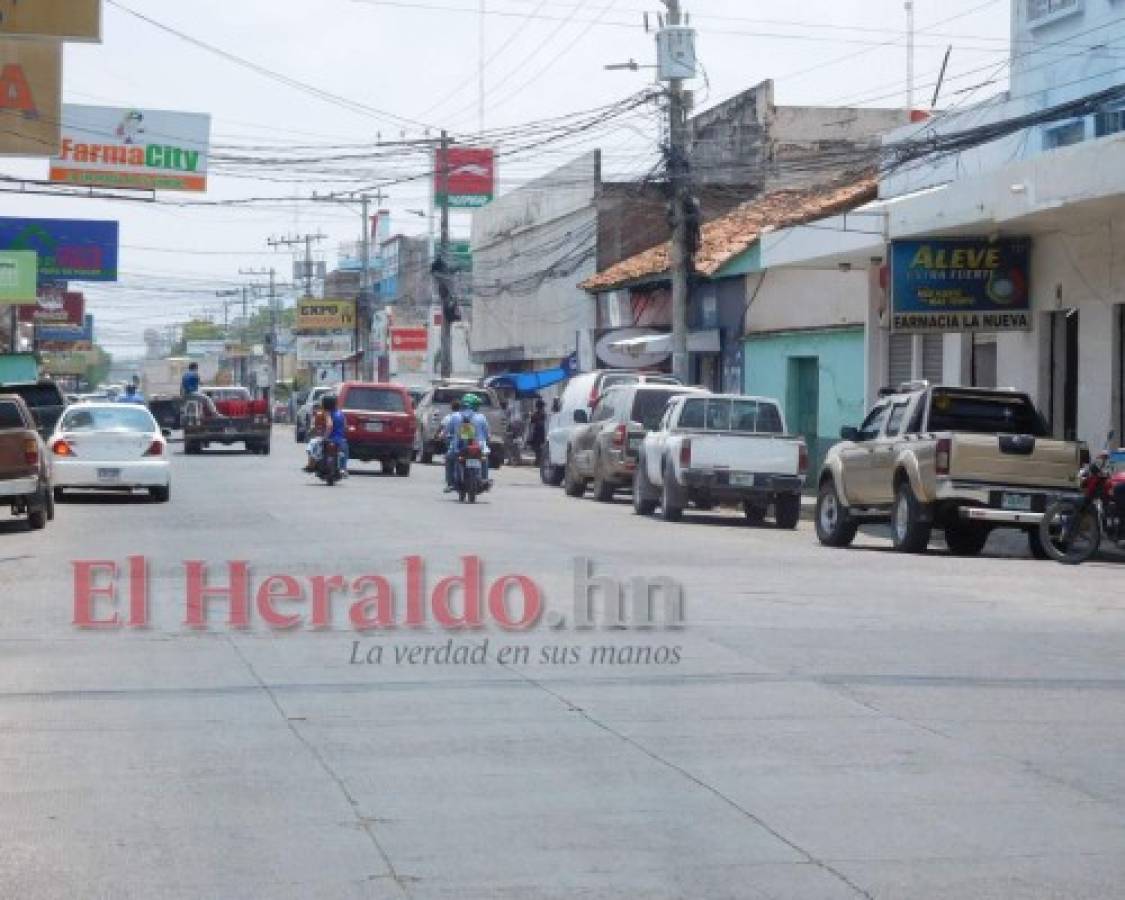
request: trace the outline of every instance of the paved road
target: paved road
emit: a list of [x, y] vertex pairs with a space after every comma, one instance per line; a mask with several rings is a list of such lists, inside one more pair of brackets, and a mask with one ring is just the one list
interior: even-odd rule
[[[0, 527], [0, 895], [7, 897], [268, 898], [893, 898], [1101, 898], [1125, 894], [1125, 569], [1105, 562], [1074, 570], [1007, 556], [902, 558], [871, 537], [849, 552], [821, 549], [805, 523], [797, 534], [745, 527], [734, 515], [697, 515], [678, 525], [636, 518], [625, 502], [608, 507], [543, 488], [529, 471], [503, 470], [498, 491], [469, 508], [441, 496], [437, 468], [417, 468], [408, 480], [363, 473], [330, 490], [298, 474], [299, 449], [279, 430], [273, 456], [176, 456], [172, 504], [115, 499], [66, 503], [45, 534]], [[224, 603], [211, 603], [208, 631], [185, 629], [185, 560], [207, 561], [214, 583], [226, 580], [225, 560], [248, 560], [256, 580], [288, 573], [309, 593], [310, 576], [383, 574], [405, 616], [404, 556], [424, 555], [428, 591], [472, 553], [483, 560], [487, 585], [507, 573], [525, 574], [542, 589], [549, 612], [531, 632], [413, 630], [358, 634], [348, 623], [348, 601], [329, 597], [334, 628], [314, 629], [312, 600], [275, 605], [304, 618], [292, 631], [270, 631], [255, 608], [249, 630], [227, 628]], [[580, 556], [614, 579], [668, 576], [686, 590], [685, 628], [578, 631], [573, 622], [573, 560]], [[150, 560], [149, 628], [83, 632], [73, 627], [73, 560], [124, 560], [132, 554]], [[462, 654], [488, 641], [487, 661], [397, 660], [394, 651], [444, 646], [451, 636]], [[530, 657], [498, 662], [501, 648], [523, 646]], [[382, 663], [352, 663], [382, 650]]]

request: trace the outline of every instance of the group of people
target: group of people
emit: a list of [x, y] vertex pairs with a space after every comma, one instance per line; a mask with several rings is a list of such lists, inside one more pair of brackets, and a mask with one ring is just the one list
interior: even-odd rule
[[443, 419], [442, 432], [446, 440], [445, 477], [444, 493], [450, 493], [456, 490], [456, 468], [459, 455], [470, 444], [475, 442], [481, 448], [482, 468], [482, 480], [487, 485], [491, 485], [488, 468], [490, 430], [486, 417], [480, 411], [481, 401], [477, 395], [470, 393], [462, 397], [460, 401], [454, 400], [451, 405], [451, 412]]

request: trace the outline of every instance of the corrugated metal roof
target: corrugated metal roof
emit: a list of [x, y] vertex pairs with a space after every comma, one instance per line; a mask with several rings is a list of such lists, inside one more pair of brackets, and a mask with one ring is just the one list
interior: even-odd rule
[[[696, 256], [696, 271], [705, 276], [714, 275], [725, 264], [752, 246], [764, 232], [797, 225], [845, 212], [875, 200], [877, 196], [877, 181], [873, 176], [865, 175], [843, 183], [803, 190], [780, 190], [743, 204], [727, 215], [703, 225], [700, 249]], [[671, 243], [667, 242], [614, 265], [582, 284], [583, 289], [593, 293], [608, 291], [651, 278], [666, 276], [670, 268]]]

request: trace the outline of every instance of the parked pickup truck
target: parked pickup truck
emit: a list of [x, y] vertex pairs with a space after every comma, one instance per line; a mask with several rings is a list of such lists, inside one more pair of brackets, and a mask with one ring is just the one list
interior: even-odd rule
[[659, 506], [664, 520], [679, 521], [688, 502], [705, 511], [722, 501], [739, 501], [750, 524], [761, 524], [772, 505], [778, 527], [794, 529], [800, 520], [801, 496], [808, 464], [808, 452], [803, 438], [787, 434], [783, 415], [776, 400], [735, 395], [685, 395], [671, 400], [658, 429], [644, 437], [634, 478], [634, 510], [641, 515], [651, 515]]
[[43, 441], [36, 429], [35, 422], [28, 407], [20, 396], [8, 393], [0, 393], [0, 503], [10, 505], [13, 515], [26, 515], [30, 527], [34, 530], [42, 529], [55, 514], [49, 462]]
[[49, 438], [68, 403], [65, 395], [59, 385], [51, 381], [40, 381], [23, 383], [11, 383], [0, 385], [0, 392], [18, 396], [24, 401], [34, 420], [36, 429], [45, 442]]
[[264, 455], [270, 454], [271, 425], [268, 399], [253, 400], [248, 389], [231, 387], [213, 388], [204, 387], [184, 401], [182, 416], [185, 454], [196, 454], [211, 444], [229, 446], [234, 443], [244, 443], [247, 452]]
[[982, 550], [992, 529], [1005, 526], [1026, 531], [1033, 556], [1044, 558], [1038, 525], [1049, 502], [1059, 495], [1076, 493], [1083, 447], [1078, 443], [1052, 439], [1047, 425], [1027, 395], [1015, 391], [933, 386], [924, 382], [908, 384], [879, 400], [860, 427], [842, 429], [843, 442], [830, 449], [819, 476], [816, 527], [821, 543], [839, 548], [851, 543], [860, 524], [873, 521], [889, 522], [895, 549], [917, 554], [927, 550], [934, 527], [943, 529], [950, 551], [958, 555], [975, 555]]

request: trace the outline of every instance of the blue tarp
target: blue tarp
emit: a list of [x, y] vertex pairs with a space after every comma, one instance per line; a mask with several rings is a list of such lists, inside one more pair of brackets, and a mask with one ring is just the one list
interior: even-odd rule
[[578, 373], [577, 354], [572, 354], [558, 367], [539, 371], [506, 373], [490, 377], [485, 380], [485, 385], [491, 387], [501, 387], [513, 390], [518, 397], [533, 397], [541, 390], [561, 383]]

